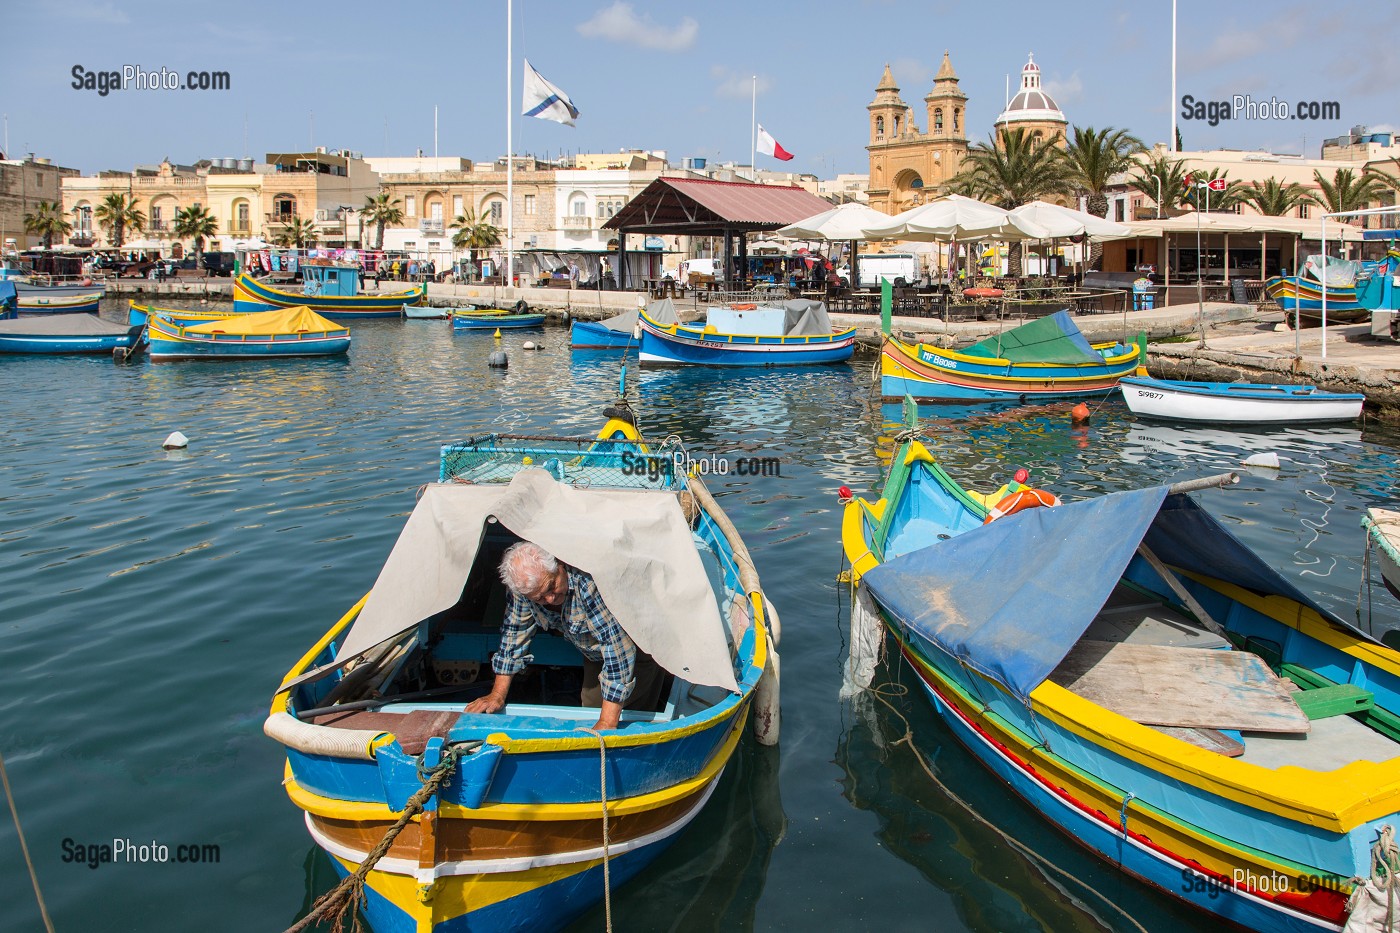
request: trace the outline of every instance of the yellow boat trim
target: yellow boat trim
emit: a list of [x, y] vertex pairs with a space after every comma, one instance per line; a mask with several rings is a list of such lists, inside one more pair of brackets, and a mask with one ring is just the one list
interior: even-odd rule
[[[315, 659], [330, 643], [338, 635], [355, 619], [363, 608], [370, 594], [368, 592], [342, 616], [293, 666], [283, 678], [284, 683], [301, 674], [313, 663]], [[290, 689], [279, 691], [273, 698], [270, 711], [274, 713], [287, 712]]]
[[[891, 336], [888, 341], [906, 355], [924, 365], [932, 365], [918, 356], [918, 348], [928, 347], [934, 355], [958, 361], [983, 365], [1002, 363], [1009, 364], [1013, 362], [1004, 358], [975, 356], [961, 353], [955, 350], [945, 349], [922, 343], [911, 346]], [[1131, 351], [1115, 356], [1102, 357], [1105, 364], [1112, 365], [1135, 359], [1140, 355], [1138, 349], [1134, 346]], [[1019, 367], [1058, 367], [1077, 364], [1027, 362], [1013, 364]], [[1091, 348], [1098, 352], [1118, 345], [1118, 341], [1092, 344]]]
[[[675, 803], [697, 792], [717, 777], [731, 758], [741, 736], [747, 719], [747, 707], [724, 741], [697, 775], [685, 781], [651, 793], [608, 800], [609, 816], [621, 816], [642, 813]], [[488, 804], [478, 808], [470, 808], [444, 801], [437, 810], [441, 818], [512, 821], [571, 821], [600, 818], [601, 803]], [[284, 767], [284, 782], [289, 797], [297, 807], [315, 816], [357, 822], [395, 821], [403, 811], [389, 809], [387, 804], [362, 801], [349, 801], [326, 797], [306, 789], [296, 782], [289, 763]], [[590, 748], [596, 750], [598, 746], [595, 738]]]
[[747, 334], [722, 334], [709, 323], [703, 328], [681, 324], [661, 324], [642, 311], [641, 316], [656, 329], [677, 336], [682, 334], [714, 342], [714, 336], [722, 337], [731, 343], [735, 337], [745, 340], [774, 340], [793, 343], [809, 343], [815, 340], [825, 342], [830, 339], [843, 338], [855, 332], [858, 328], [852, 327], [826, 334], [793, 336], [774, 334], [753, 335]]
[[880, 564], [879, 560], [866, 542], [864, 532], [863, 513], [867, 514], [877, 525], [881, 520], [887, 504], [886, 500], [881, 499], [873, 505], [858, 497], [845, 507], [842, 522], [842, 536], [843, 548], [852, 567], [852, 585], [856, 584], [862, 575]]
[[910, 466], [916, 462], [923, 462], [932, 463], [936, 460], [919, 440], [914, 440], [909, 443], [903, 462], [905, 466]]
[[[400, 292], [368, 294], [363, 293], [352, 296], [309, 295], [302, 292], [289, 292], [264, 283], [258, 283], [258, 288], [292, 300], [295, 305], [304, 305], [319, 298], [330, 299], [339, 299], [362, 300], [367, 304], [380, 303], [388, 303], [405, 298], [424, 295], [427, 291], [419, 285]], [[235, 289], [253, 298], [257, 298], [257, 293], [243, 285], [243, 279], [246, 273], [241, 273], [235, 280]]]

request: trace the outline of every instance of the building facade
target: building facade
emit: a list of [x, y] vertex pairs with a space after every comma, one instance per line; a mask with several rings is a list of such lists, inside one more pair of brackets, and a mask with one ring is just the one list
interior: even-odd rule
[[889, 66], [885, 68], [874, 99], [867, 107], [869, 115], [869, 165], [868, 202], [872, 208], [891, 214], [896, 214], [941, 195], [948, 180], [956, 175], [968, 150], [968, 141], [965, 116], [967, 96], [959, 87], [959, 81], [946, 51], [929, 93], [924, 96], [927, 132], [920, 132], [915, 120], [913, 109], [903, 102]]
[[[36, 247], [41, 244], [41, 238], [25, 233], [24, 215], [33, 213], [40, 202], [62, 202], [62, 185], [65, 179], [80, 176], [79, 170], [54, 165], [51, 160], [30, 154], [22, 159], [0, 159], [0, 246], [6, 246], [11, 239], [16, 250]], [[76, 232], [79, 218], [69, 213], [68, 220], [73, 223]]]

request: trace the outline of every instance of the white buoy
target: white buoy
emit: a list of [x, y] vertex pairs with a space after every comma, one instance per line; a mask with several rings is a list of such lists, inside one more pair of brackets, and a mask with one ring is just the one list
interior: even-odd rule
[[1276, 452], [1267, 452], [1252, 455], [1243, 461], [1243, 465], [1249, 467], [1276, 469], [1280, 469], [1280, 460]]
[[189, 442], [188, 438], [177, 430], [169, 435], [162, 444], [163, 449], [169, 450], [186, 448]]
[[522, 349], [527, 350], [532, 350], [537, 349], [536, 344], [532, 341], [527, 340], [523, 342]]

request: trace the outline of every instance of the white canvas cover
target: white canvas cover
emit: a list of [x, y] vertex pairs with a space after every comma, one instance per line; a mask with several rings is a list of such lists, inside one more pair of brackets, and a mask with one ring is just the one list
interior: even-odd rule
[[435, 484], [426, 487], [384, 566], [365, 605], [338, 651], [337, 661], [348, 659], [456, 604], [475, 559], [488, 515], [525, 540], [532, 541], [568, 564], [592, 575], [606, 604], [630, 637], [666, 670], [694, 683], [738, 690], [716, 600], [675, 494], [642, 490], [583, 489], [559, 483], [542, 469], [519, 471], [509, 485]]
[[1093, 237], [1124, 236], [1131, 231], [1126, 225], [1113, 222], [1089, 213], [1043, 201], [1035, 200], [1009, 211], [1013, 216], [1029, 220], [1045, 228], [1051, 238], [1065, 238], [1082, 235]]
[[831, 241], [858, 240], [868, 239], [864, 232], [866, 228], [886, 223], [890, 220], [890, 216], [866, 205], [855, 202], [849, 202], [781, 228], [775, 232], [779, 236], [794, 239], [819, 239]]

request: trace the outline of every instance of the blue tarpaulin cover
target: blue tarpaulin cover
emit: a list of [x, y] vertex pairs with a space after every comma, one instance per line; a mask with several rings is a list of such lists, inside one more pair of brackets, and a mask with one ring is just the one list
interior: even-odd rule
[[1159, 486], [1023, 512], [890, 560], [861, 577], [886, 612], [969, 667], [993, 679], [1023, 701], [1060, 663], [1106, 602], [1135, 553], [1143, 540], [1164, 563], [1260, 592], [1283, 595], [1310, 607], [1353, 636], [1367, 637], [1315, 603], [1267, 565], [1187, 495], [1167, 496], [1167, 487]]

